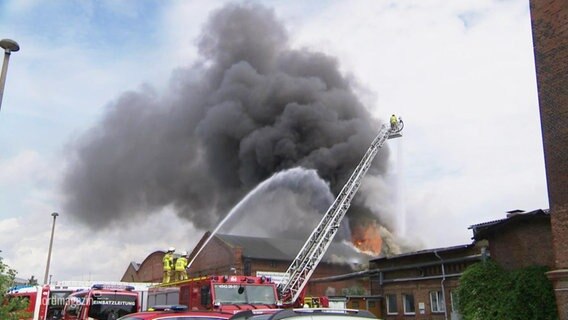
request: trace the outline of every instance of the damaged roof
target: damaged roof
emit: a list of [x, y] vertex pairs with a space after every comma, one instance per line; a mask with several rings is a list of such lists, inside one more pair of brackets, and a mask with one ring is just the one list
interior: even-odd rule
[[[243, 251], [243, 256], [247, 258], [274, 260], [289, 261], [293, 260], [302, 248], [304, 241], [289, 239], [278, 239], [216, 234], [215, 236], [223, 241], [228, 245], [232, 247], [241, 247]], [[357, 251], [351, 246], [342, 242], [332, 242], [322, 259], [322, 262], [331, 263], [366, 263], [370, 257]]]

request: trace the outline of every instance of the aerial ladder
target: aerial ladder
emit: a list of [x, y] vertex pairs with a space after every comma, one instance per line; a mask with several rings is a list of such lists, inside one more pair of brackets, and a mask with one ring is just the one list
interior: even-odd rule
[[278, 289], [281, 299], [282, 305], [293, 305], [302, 294], [303, 290], [336, 234], [342, 220], [350, 206], [353, 198], [378, 151], [387, 139], [402, 137], [401, 132], [404, 126], [403, 120], [399, 117], [398, 119], [391, 119], [391, 125], [383, 124], [378, 134], [373, 141], [358, 165], [343, 188], [325, 214], [304, 245], [288, 268], [282, 282], [278, 285]]

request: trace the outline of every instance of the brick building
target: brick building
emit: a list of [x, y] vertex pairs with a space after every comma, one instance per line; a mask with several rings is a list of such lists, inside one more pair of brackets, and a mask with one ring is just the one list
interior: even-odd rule
[[411, 316], [415, 319], [448, 319], [451, 313], [456, 311], [454, 304], [454, 291], [457, 287], [460, 276], [468, 266], [483, 259], [485, 250], [475, 244], [470, 244], [450, 247], [425, 250], [372, 260], [370, 264], [371, 284], [371, 290], [374, 295], [381, 295], [383, 298], [382, 319], [406, 319]]
[[552, 243], [551, 222], [550, 215], [548, 210], [538, 210], [527, 212], [517, 210], [508, 213], [507, 218], [475, 225], [470, 227], [474, 234], [473, 238], [478, 244], [482, 241], [487, 241], [489, 251], [491, 254], [491, 258], [506, 270], [512, 270], [535, 265], [547, 266], [552, 269], [554, 265]]
[[162, 280], [163, 271], [162, 266], [162, 260], [165, 253], [164, 251], [155, 251], [146, 257], [141, 263], [131, 262], [128, 267], [121, 279], [121, 282], [145, 282], [160, 283]]
[[330, 282], [355, 278], [369, 280], [371, 289], [371, 297], [379, 303], [377, 316], [384, 319], [442, 319], [453, 319], [459, 315], [455, 301], [455, 290], [458, 286], [460, 277], [467, 267], [485, 259], [491, 259], [506, 269], [510, 270], [534, 265], [553, 266], [552, 236], [550, 215], [547, 210], [538, 210], [526, 212], [518, 211], [509, 212], [504, 219], [477, 224], [470, 227], [473, 233], [473, 243], [449, 247], [424, 250], [370, 260], [369, 270], [313, 280], [315, 282]]
[[[284, 239], [276, 239], [236, 236], [217, 234], [208, 241], [192, 264], [188, 272], [190, 277], [196, 277], [204, 275], [242, 274], [252, 276], [272, 273], [276, 275], [285, 271], [302, 247], [303, 241]], [[368, 256], [362, 255], [346, 244], [334, 242], [330, 246], [322, 260], [314, 272], [313, 277], [326, 277], [353, 272], [368, 262]], [[137, 282], [162, 282], [162, 259], [165, 253], [164, 251], [156, 251], [147, 256], [141, 264], [131, 262], [120, 281]], [[350, 279], [331, 283], [320, 283], [308, 284], [307, 293], [314, 296], [333, 295], [344, 293], [350, 290], [369, 292], [369, 283], [363, 279]], [[209, 233], [205, 233], [190, 255], [190, 262], [209, 237]]]
[[531, 17], [535, 59], [540, 111], [549, 199], [552, 223], [552, 236], [554, 248], [555, 269], [548, 274], [555, 288], [558, 310], [560, 319], [568, 319], [568, 147], [568, 2], [564, 0], [530, 0]]

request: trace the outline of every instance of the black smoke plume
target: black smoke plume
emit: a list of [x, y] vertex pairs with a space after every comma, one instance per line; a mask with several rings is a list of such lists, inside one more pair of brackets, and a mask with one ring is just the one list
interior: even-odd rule
[[[323, 53], [290, 48], [284, 26], [270, 9], [254, 4], [230, 4], [214, 12], [204, 27], [198, 42], [200, 59], [191, 67], [174, 71], [167, 92], [160, 94], [148, 87], [136, 92], [126, 92], [110, 105], [99, 123], [72, 142], [69, 152], [69, 165], [62, 185], [67, 198], [65, 210], [93, 228], [107, 227], [113, 222], [158, 211], [167, 206], [173, 207], [180, 216], [193, 222], [197, 228], [210, 229], [249, 191], [276, 172], [299, 166], [316, 170], [318, 175], [328, 183], [333, 194], [337, 194], [361, 158], [379, 129], [379, 121], [374, 119], [354, 94], [350, 80], [340, 73], [337, 60]], [[384, 147], [370, 171], [370, 176], [384, 172], [387, 151]], [[353, 220], [359, 213], [355, 207], [349, 214]]]

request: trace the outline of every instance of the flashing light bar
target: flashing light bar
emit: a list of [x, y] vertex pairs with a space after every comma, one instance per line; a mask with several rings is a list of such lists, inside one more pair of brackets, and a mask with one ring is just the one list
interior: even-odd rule
[[93, 284], [91, 288], [93, 289], [102, 290], [122, 290], [133, 291], [135, 288], [133, 286], [127, 285], [107, 284]]
[[147, 311], [172, 311], [179, 312], [185, 311], [189, 308], [185, 305], [156, 305], [147, 309]]
[[229, 282], [242, 282], [251, 284], [254, 283], [273, 283], [271, 277], [269, 276], [254, 277], [242, 276], [238, 276], [230, 275], [232, 276], [225, 275], [223, 276], [210, 276], [210, 279], [214, 282], [224, 283]]

